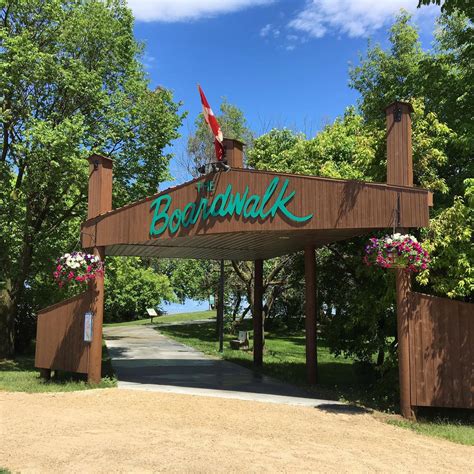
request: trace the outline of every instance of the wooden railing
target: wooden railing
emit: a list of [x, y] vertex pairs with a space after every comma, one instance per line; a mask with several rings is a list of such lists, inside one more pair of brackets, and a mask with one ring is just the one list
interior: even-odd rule
[[410, 340], [410, 397], [412, 406], [450, 407], [455, 408], [474, 408], [474, 305], [444, 298], [436, 297], [415, 292], [411, 292], [409, 296], [410, 310], [409, 336]]
[[84, 373], [88, 373], [89, 360], [89, 344], [84, 341], [84, 315], [91, 307], [93, 294], [91, 288], [87, 291], [42, 310], [38, 314], [36, 343], [35, 366], [40, 369], [50, 369]]

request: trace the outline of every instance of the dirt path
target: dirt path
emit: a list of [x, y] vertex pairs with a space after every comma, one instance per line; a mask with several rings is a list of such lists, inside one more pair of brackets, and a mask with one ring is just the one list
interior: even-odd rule
[[335, 414], [312, 408], [162, 393], [111, 389], [68, 393], [46, 394], [0, 393], [0, 467], [6, 467], [15, 472], [236, 472], [440, 472], [444, 471], [471, 472], [474, 465], [474, 449], [418, 435], [380, 422], [367, 414]]

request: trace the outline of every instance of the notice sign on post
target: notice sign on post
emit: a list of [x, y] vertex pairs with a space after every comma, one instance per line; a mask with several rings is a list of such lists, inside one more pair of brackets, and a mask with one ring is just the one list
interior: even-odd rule
[[92, 342], [93, 332], [93, 313], [89, 311], [85, 313], [84, 318], [84, 342]]

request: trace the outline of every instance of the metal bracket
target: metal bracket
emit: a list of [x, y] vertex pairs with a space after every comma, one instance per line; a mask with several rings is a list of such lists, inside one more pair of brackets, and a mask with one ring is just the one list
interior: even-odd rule
[[394, 121], [397, 122], [401, 122], [402, 116], [402, 109], [400, 106], [396, 106], [394, 109]]

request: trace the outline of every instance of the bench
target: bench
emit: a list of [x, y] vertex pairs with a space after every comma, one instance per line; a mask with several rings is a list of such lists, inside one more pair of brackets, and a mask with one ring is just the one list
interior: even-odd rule
[[252, 335], [252, 331], [239, 331], [237, 340], [236, 338], [230, 341], [230, 345], [231, 349], [237, 350], [244, 349], [249, 349], [250, 345], [250, 339]]

